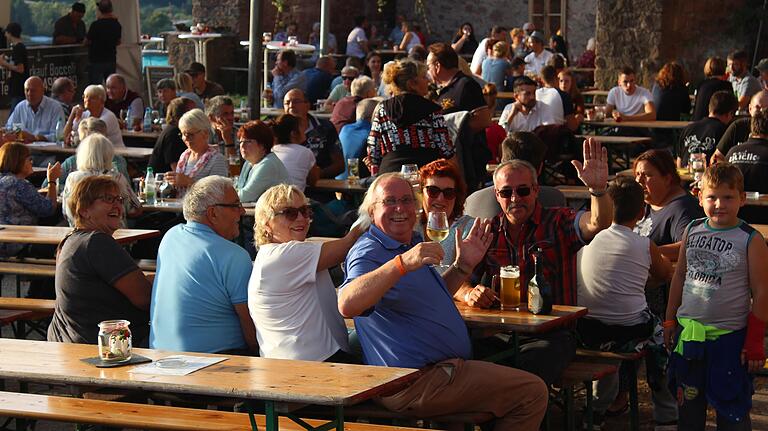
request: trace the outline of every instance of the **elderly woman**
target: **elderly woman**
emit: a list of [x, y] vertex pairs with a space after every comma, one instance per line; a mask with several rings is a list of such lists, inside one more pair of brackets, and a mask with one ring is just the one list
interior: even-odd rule
[[105, 122], [107, 129], [106, 137], [110, 140], [113, 146], [118, 147], [124, 147], [120, 126], [117, 118], [112, 112], [105, 108], [106, 95], [106, 91], [102, 85], [89, 85], [84, 91], [83, 98], [84, 106], [78, 105], [73, 108], [64, 128], [65, 145], [73, 145], [72, 138], [72, 131], [78, 129], [78, 123], [84, 119], [91, 117], [98, 118]]
[[[110, 175], [119, 186], [121, 196], [124, 198], [124, 209], [123, 216], [128, 215], [132, 217], [140, 215], [141, 211], [141, 203], [131, 187], [129, 180], [122, 174], [114, 169], [113, 164], [114, 150], [109, 140], [99, 133], [95, 133], [85, 138], [78, 147], [76, 158], [77, 170], [68, 175], [62, 194], [62, 203], [64, 215], [70, 226], [75, 226], [75, 219], [74, 214], [70, 212], [69, 200], [77, 183], [90, 176], [101, 175]], [[123, 218], [121, 227], [125, 227], [125, 216]]]
[[179, 129], [181, 130], [182, 138], [188, 148], [181, 155], [174, 170], [165, 174], [166, 179], [181, 195], [195, 180], [211, 175], [228, 176], [228, 166], [227, 161], [217, 149], [209, 145], [211, 124], [208, 118], [202, 110], [194, 109], [182, 115], [179, 121]]
[[343, 238], [326, 241], [305, 241], [312, 216], [312, 210], [304, 194], [294, 186], [282, 184], [268, 189], [256, 203], [254, 231], [258, 250], [248, 288], [249, 309], [256, 328], [261, 357], [273, 358], [352, 363], [359, 362], [349, 352], [346, 326], [338, 310], [335, 287], [327, 270], [341, 263], [351, 247], [364, 230], [356, 226]]
[[[98, 118], [90, 117], [81, 121], [78, 126], [78, 142], [82, 141], [88, 136], [95, 133], [106, 135], [107, 131], [106, 123]], [[60, 191], [65, 186], [67, 177], [73, 172], [77, 171], [77, 155], [69, 156], [61, 165], [62, 173], [58, 182]], [[128, 172], [126, 159], [121, 155], [113, 154], [112, 164], [115, 170], [123, 175], [129, 183], [131, 178]], [[42, 182], [42, 188], [47, 187], [48, 183], [47, 179]]]
[[399, 60], [386, 66], [383, 79], [394, 96], [380, 103], [374, 113], [371, 129], [367, 142], [368, 157], [364, 161], [373, 174], [399, 171], [401, 165], [414, 163], [421, 166], [439, 158], [451, 159], [455, 152], [440, 106], [426, 99], [429, 82], [425, 65], [411, 60]]
[[166, 112], [166, 122], [167, 126], [163, 129], [154, 146], [148, 165], [153, 168], [154, 172], [165, 172], [174, 170], [181, 154], [186, 150], [186, 146], [182, 138], [181, 131], [178, 126], [180, 119], [186, 112], [190, 111], [196, 107], [195, 103], [191, 100], [186, 98], [179, 97], [172, 100], [168, 106]]
[[[205, 111], [205, 106], [202, 100], [194, 91], [194, 82], [192, 77], [188, 73], [182, 72], [175, 75], [174, 78], [177, 89], [177, 98], [181, 97], [192, 100], [197, 108]], [[166, 116], [167, 118], [167, 111]]]
[[276, 185], [289, 182], [289, 176], [284, 164], [272, 151], [274, 140], [274, 134], [268, 125], [258, 119], [245, 124], [239, 129], [238, 134], [241, 155], [245, 161], [242, 168], [237, 184], [238, 194], [242, 202], [255, 202], [269, 188]]
[[[461, 172], [456, 165], [443, 159], [439, 159], [422, 167], [420, 171], [422, 196], [422, 207], [423, 211], [421, 215], [422, 237], [428, 238], [426, 231], [428, 212], [445, 212], [448, 218], [448, 222], [450, 227], [448, 236], [441, 243], [445, 253], [444, 262], [453, 262], [455, 258], [455, 244], [457, 232], [461, 230], [465, 238], [474, 222], [474, 217], [463, 214], [465, 201], [467, 194], [467, 187]], [[436, 266], [437, 271], [442, 269]]]
[[123, 209], [123, 198], [118, 184], [110, 176], [88, 176], [77, 183], [68, 202], [69, 212], [74, 215], [75, 230], [61, 241], [58, 248], [55, 283], [56, 301], [53, 319], [48, 329], [47, 341], [97, 344], [98, 323], [105, 320], [125, 319], [130, 321], [134, 346], [148, 346], [149, 310], [152, 285], [123, 247], [111, 237], [121, 224]]
[[[33, 172], [33, 165], [29, 150], [24, 144], [12, 142], [0, 147], [0, 224], [19, 225], [36, 225], [39, 217], [45, 217], [53, 215], [57, 206], [57, 180], [61, 174], [61, 167], [58, 162], [54, 165], [48, 165], [47, 178], [50, 183], [46, 197], [41, 196], [36, 187], [25, 179]], [[0, 256], [5, 257], [14, 256], [24, 248], [23, 244], [0, 243]]]

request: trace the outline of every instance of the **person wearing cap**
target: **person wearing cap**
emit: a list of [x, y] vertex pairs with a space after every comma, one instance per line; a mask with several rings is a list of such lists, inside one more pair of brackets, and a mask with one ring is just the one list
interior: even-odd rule
[[100, 0], [97, 4], [97, 18], [90, 26], [84, 43], [88, 46], [88, 51], [89, 69], [88, 76], [90, 84], [102, 84], [109, 75], [116, 72], [116, 47], [121, 44], [121, 39], [122, 29], [117, 17], [113, 12], [113, 6], [111, 0]]
[[58, 19], [54, 24], [53, 41], [53, 45], [72, 44], [78, 44], [82, 43], [86, 35], [86, 30], [85, 25], [82, 19], [86, 11], [85, 4], [78, 2], [72, 4], [70, 13]]
[[341, 70], [342, 83], [335, 86], [331, 91], [325, 102], [324, 107], [325, 110], [332, 110], [335, 104], [341, 99], [350, 95], [351, 82], [359, 76], [359, 69], [353, 66], [346, 66]]
[[759, 72], [760, 76], [759, 80], [762, 90], [768, 90], [768, 58], [762, 58], [758, 63], [755, 69]]
[[156, 83], [156, 94], [157, 98], [154, 103], [153, 108], [159, 111], [161, 118], [165, 118], [167, 108], [171, 101], [177, 97], [177, 89], [175, 81], [171, 78], [163, 78]]
[[525, 58], [526, 65], [525, 69], [527, 73], [532, 73], [536, 75], [540, 74], [541, 70], [548, 62], [554, 54], [551, 52], [546, 50], [544, 45], [545, 41], [545, 38], [543, 33], [539, 31], [533, 31], [529, 37], [529, 43], [532, 50]]
[[739, 102], [739, 110], [743, 112], [747, 110], [751, 99], [754, 94], [758, 93], [761, 89], [759, 81], [749, 72], [748, 55], [745, 50], [737, 50], [730, 53], [727, 58], [727, 67], [730, 72], [729, 80], [733, 86], [733, 90], [737, 97]]
[[225, 94], [225, 91], [221, 85], [215, 82], [206, 79], [206, 69], [204, 65], [198, 62], [192, 62], [189, 68], [184, 72], [190, 75], [193, 79], [194, 92], [198, 95], [201, 100], [205, 102], [212, 97]]
[[270, 71], [273, 77], [272, 85], [274, 108], [283, 108], [283, 100], [288, 91], [292, 89], [301, 89], [304, 93], [306, 90], [306, 83], [304, 75], [300, 73], [297, 67], [297, 57], [294, 51], [290, 50], [282, 50], [277, 54], [274, 68]]

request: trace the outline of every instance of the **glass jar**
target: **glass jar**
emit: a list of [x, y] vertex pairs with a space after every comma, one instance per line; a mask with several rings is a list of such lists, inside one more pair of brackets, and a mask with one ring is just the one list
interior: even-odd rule
[[107, 362], [124, 362], [131, 359], [132, 339], [131, 333], [129, 328], [130, 322], [126, 320], [108, 320], [99, 323], [98, 346], [100, 360]]

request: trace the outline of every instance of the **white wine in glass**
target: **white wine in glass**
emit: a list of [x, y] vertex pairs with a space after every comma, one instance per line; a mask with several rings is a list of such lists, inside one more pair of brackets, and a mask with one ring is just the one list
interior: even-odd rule
[[[433, 241], [440, 242], [446, 239], [449, 233], [449, 225], [447, 215], [445, 212], [439, 211], [432, 211], [428, 213], [427, 227], [426, 232], [428, 237]], [[450, 265], [446, 265], [442, 263], [434, 266], [445, 269]]]

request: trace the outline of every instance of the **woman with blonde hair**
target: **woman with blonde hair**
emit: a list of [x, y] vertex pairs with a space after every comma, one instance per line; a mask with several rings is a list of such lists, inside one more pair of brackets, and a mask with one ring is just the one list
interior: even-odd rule
[[365, 162], [372, 174], [400, 171], [401, 164], [415, 164], [421, 166], [439, 158], [451, 159], [455, 152], [440, 106], [425, 98], [428, 92], [427, 69], [423, 63], [407, 60], [398, 60], [385, 66], [383, 79], [393, 96], [379, 103], [373, 115], [371, 129], [367, 142], [367, 155]]
[[120, 194], [123, 198], [124, 209], [121, 227], [126, 227], [125, 215], [133, 217], [141, 215], [141, 204], [125, 176], [115, 170], [113, 164], [114, 150], [109, 140], [100, 133], [94, 133], [85, 138], [78, 147], [76, 158], [77, 170], [68, 175], [62, 194], [63, 213], [70, 226], [74, 226], [74, 216], [69, 210], [68, 202], [76, 184], [84, 178], [97, 175], [109, 175], [118, 185]]
[[189, 99], [195, 103], [196, 107], [202, 110], [205, 110], [205, 105], [198, 95], [194, 91], [194, 82], [192, 76], [185, 72], [182, 72], [175, 75], [174, 80], [176, 84], [177, 92], [177, 97], [181, 97]]
[[349, 250], [364, 230], [359, 224], [352, 227], [349, 233], [342, 238], [326, 241], [305, 241], [312, 218], [312, 211], [307, 199], [301, 191], [293, 185], [282, 184], [271, 187], [256, 202], [254, 234], [258, 250], [248, 288], [249, 310], [256, 327], [260, 356], [270, 358], [351, 363], [360, 363], [350, 352], [344, 321], [338, 310], [335, 287], [328, 272], [329, 268], [337, 266], [344, 260]]
[[500, 41], [494, 41], [489, 50], [491, 54], [482, 62], [482, 79], [488, 83], [492, 83], [498, 88], [504, 88], [505, 78], [511, 74], [511, 62], [507, 59], [509, 52], [509, 47], [507, 43], [499, 40]]

